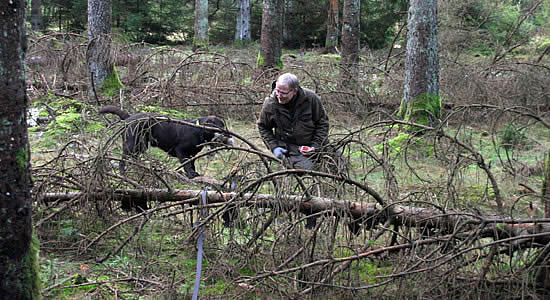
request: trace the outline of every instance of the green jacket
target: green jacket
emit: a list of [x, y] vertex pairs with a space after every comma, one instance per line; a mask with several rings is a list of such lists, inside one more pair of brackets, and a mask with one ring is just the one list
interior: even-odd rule
[[279, 104], [274, 91], [265, 99], [257, 125], [261, 136], [267, 147], [271, 150], [278, 146], [288, 149], [291, 154], [298, 154], [298, 146], [312, 146], [319, 150], [327, 138], [329, 129], [329, 120], [324, 108], [318, 96], [311, 90], [299, 87], [296, 96], [292, 99], [290, 103], [283, 105]]

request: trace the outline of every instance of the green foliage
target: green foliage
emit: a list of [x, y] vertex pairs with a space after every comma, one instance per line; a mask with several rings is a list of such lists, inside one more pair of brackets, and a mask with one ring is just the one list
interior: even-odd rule
[[175, 38], [177, 40], [182, 40], [193, 36], [193, 25], [194, 15], [192, 2], [183, 2], [174, 0], [154, 1], [150, 0], [138, 1], [129, 1], [115, 0], [113, 3], [113, 19], [118, 21], [118, 25], [127, 36], [133, 41], [144, 41], [148, 43], [160, 44], [164, 44]]
[[[113, 31], [122, 36], [125, 41], [144, 42], [155, 44], [192, 43], [194, 35], [194, 1], [164, 0], [160, 1], [148, 0], [133, 1], [113, 0], [112, 7]], [[470, 49], [485, 55], [492, 53], [496, 46], [501, 44], [522, 15], [531, 7], [533, 1], [505, 1], [495, 2], [479, 0], [466, 0], [452, 4], [453, 19], [450, 24], [441, 23], [442, 28], [446, 26], [454, 28], [458, 26], [470, 31], [480, 31], [479, 37], [471, 41]], [[407, 17], [408, 0], [370, 0], [361, 2], [360, 26], [361, 30], [360, 43], [372, 49], [379, 49], [388, 46]], [[295, 1], [285, 6], [285, 35], [283, 46], [287, 48], [311, 48], [323, 46], [326, 38], [327, 4], [325, 0], [321, 2], [311, 1]], [[85, 32], [87, 24], [86, 13], [87, 0], [42, 0], [44, 28], [80, 33]], [[208, 13], [209, 23], [208, 41], [212, 44], [232, 44], [234, 39], [236, 12], [235, 1], [223, 0], [210, 5]], [[550, 18], [550, 5], [546, 0], [521, 27], [509, 42], [511, 46], [524, 38], [529, 38], [533, 29], [545, 27]], [[251, 1], [251, 37], [253, 41], [260, 39], [263, 6], [261, 1]], [[399, 44], [404, 41], [405, 36], [402, 32]]]
[[307, 48], [324, 46], [326, 37], [326, 24], [327, 14], [326, 5], [320, 5], [320, 3], [316, 1], [297, 1], [287, 6], [285, 13], [285, 23], [287, 34], [283, 43], [283, 47], [294, 48], [307, 47]]
[[[87, 106], [73, 99], [62, 97], [58, 97], [50, 93], [45, 98], [39, 99], [33, 103], [33, 107], [41, 108], [45, 103], [54, 110], [56, 115], [54, 120], [47, 125], [39, 141], [40, 147], [50, 148], [59, 146], [59, 142], [66, 142], [71, 136], [79, 134], [83, 131], [92, 133], [96, 133], [104, 128], [103, 122], [91, 120], [82, 116], [83, 112], [86, 111]], [[38, 116], [48, 116], [47, 110], [42, 110]], [[40, 131], [40, 129], [38, 127], [29, 129], [30, 132]]]
[[509, 124], [501, 134], [500, 137], [500, 144], [504, 149], [509, 150], [517, 147], [522, 144], [525, 139], [525, 135], [523, 132], [524, 130], [518, 128], [512, 124]]
[[74, 227], [73, 226], [72, 222], [62, 222], [62, 226], [60, 229], [60, 235], [66, 238], [73, 237], [71, 238], [76, 238], [78, 235], [78, 229]]
[[[72, 112], [79, 111], [82, 107], [83, 104], [73, 99], [62, 97], [55, 96], [52, 92], [48, 92], [48, 94], [44, 98], [34, 101], [32, 106], [34, 107], [41, 108], [45, 103], [57, 111], [68, 111]], [[47, 116], [47, 112], [43, 110], [41, 116]]]
[[[470, 41], [470, 50], [481, 55], [492, 55], [497, 48], [502, 47], [509, 47], [520, 43], [531, 38], [535, 29], [543, 24], [548, 22], [548, 16], [544, 15], [545, 7], [541, 5], [534, 16], [530, 16], [515, 30], [523, 16], [531, 7], [532, 3], [523, 6], [519, 3], [515, 1], [490, 2], [481, 0], [472, 0], [470, 1], [465, 1], [454, 9], [454, 13], [463, 27], [473, 31], [479, 32], [478, 38]], [[515, 32], [510, 38], [510, 35], [514, 30]]]
[[389, 1], [385, 0], [370, 0], [368, 1], [361, 1], [361, 29], [366, 28], [369, 30], [361, 30], [361, 44], [366, 43], [370, 49], [380, 49], [390, 44], [398, 30], [397, 24], [406, 21], [406, 14], [401, 13], [407, 11], [408, 1], [400, 0], [393, 0]]
[[198, 48], [203, 50], [207, 50], [209, 46], [209, 42], [208, 39], [204, 40], [194, 37], [193, 40], [193, 45]]
[[51, 123], [48, 127], [48, 132], [52, 134], [59, 131], [68, 132], [73, 132], [79, 127], [80, 121], [80, 113], [69, 112], [68, 113], [62, 114], [56, 117], [56, 121]]
[[61, 31], [75, 32], [80, 33], [85, 31], [87, 23], [87, 15], [84, 13], [87, 9], [87, 0], [46, 0], [41, 3], [43, 7], [42, 26], [43, 29], [50, 29], [54, 28]]
[[[238, 8], [238, 3], [227, 1], [220, 1], [215, 5], [216, 9], [214, 14], [210, 14], [209, 17], [208, 40], [213, 42], [217, 44], [222, 43], [227, 45], [231, 45], [234, 41], [235, 35], [235, 24], [238, 10], [235, 8]], [[209, 7], [209, 11], [211, 12], [213, 7]], [[211, 3], [209, 6], [213, 6]], [[228, 30], [230, 28], [233, 30]]]
[[546, 38], [544, 39], [540, 42], [540, 43], [537, 48], [540, 51], [545, 51], [543, 50], [550, 46], [550, 38]]
[[202, 294], [205, 295], [224, 295], [226, 294], [226, 290], [230, 289], [231, 285], [225, 281], [223, 280], [219, 280], [213, 285], [209, 286], [206, 288], [202, 290]]
[[518, 23], [522, 14], [521, 7], [518, 5], [504, 5], [496, 12], [492, 16], [485, 26], [486, 28], [494, 39], [496, 43], [507, 46], [513, 45], [517, 44], [520, 40], [528, 39], [528, 35], [533, 29], [532, 19], [522, 23], [518, 30], [514, 35], [511, 40], [507, 41], [506, 39], [510, 33], [514, 30]]
[[238, 48], [243, 48], [248, 46], [252, 42], [245, 41], [247, 40], [236, 40], [233, 42], [233, 46], [237, 47]]
[[487, 200], [495, 200], [495, 195], [494, 191], [491, 187], [484, 185], [473, 185], [471, 186], [467, 186], [462, 189], [460, 194], [460, 198], [459, 202], [466, 207], [482, 207], [487, 205]]
[[410, 137], [410, 135], [406, 133], [402, 133], [397, 136], [396, 137], [386, 141], [386, 142], [379, 144], [374, 147], [377, 152], [381, 153], [384, 151], [384, 147], [387, 147], [388, 151], [393, 155], [395, 155], [401, 152], [402, 148], [407, 142]]

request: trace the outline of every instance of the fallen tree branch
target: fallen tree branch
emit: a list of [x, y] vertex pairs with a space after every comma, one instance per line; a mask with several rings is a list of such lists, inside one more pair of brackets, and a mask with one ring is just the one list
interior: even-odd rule
[[[452, 228], [457, 228], [466, 226], [465, 230], [469, 227], [484, 225], [509, 236], [550, 232], [550, 218], [536, 219], [517, 219], [501, 216], [493, 216], [489, 217], [465, 213], [448, 211], [444, 213], [439, 210], [426, 208], [410, 207], [396, 204], [385, 207], [373, 202], [362, 202], [316, 197], [312, 197], [307, 201], [300, 195], [280, 195], [227, 192], [207, 191], [207, 203], [221, 203], [230, 202], [243, 205], [270, 208], [277, 207], [287, 211], [291, 211], [297, 208], [315, 213], [329, 211], [335, 215], [350, 215], [354, 220], [358, 220], [368, 229], [372, 228], [389, 219], [391, 224], [402, 226], [428, 228], [436, 228], [444, 232]], [[150, 189], [152, 190], [116, 190], [110, 193], [98, 192], [85, 193], [81, 192], [55, 193], [48, 193], [41, 195], [41, 201], [48, 202], [61, 201], [68, 201], [85, 195], [89, 199], [102, 200], [109, 199], [117, 201], [125, 200], [142, 200], [164, 202], [186, 201], [189, 205], [199, 205], [200, 190], [179, 190], [172, 192], [165, 190]], [[550, 242], [550, 238], [545, 236], [542, 240], [536, 241], [545, 244]]]

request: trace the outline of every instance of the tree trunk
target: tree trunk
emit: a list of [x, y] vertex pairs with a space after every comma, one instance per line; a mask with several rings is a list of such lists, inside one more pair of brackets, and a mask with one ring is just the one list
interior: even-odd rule
[[345, 85], [349, 85], [356, 77], [358, 73], [358, 68], [360, 44], [359, 42], [360, 34], [360, 0], [344, 0], [342, 35], [341, 51], [342, 83]]
[[257, 66], [263, 69], [265, 69], [277, 66], [282, 67], [282, 62], [281, 57], [282, 51], [281, 46], [282, 37], [281, 24], [282, 26], [281, 17], [282, 0], [264, 0], [262, 19], [261, 38], [261, 43], [260, 54], [258, 58]]
[[25, 51], [25, 1], [21, 0], [0, 1], [0, 31], [2, 35], [0, 42], [0, 294], [2, 299], [38, 299], [40, 294], [39, 285], [37, 257], [38, 251], [36, 240], [32, 240], [32, 226], [31, 222], [32, 207], [30, 165], [30, 151], [27, 133], [26, 114], [27, 103], [25, 81], [24, 65]]
[[41, 29], [41, 0], [32, 0], [31, 9], [31, 29], [34, 31], [40, 31]]
[[[539, 259], [540, 263], [540, 270], [538, 270], [537, 280], [539, 285], [543, 287], [542, 293], [546, 295], [550, 294], [550, 251], [542, 251], [540, 256], [547, 255]], [[545, 218], [550, 218], [550, 149], [546, 154], [545, 164], [544, 171], [544, 179], [542, 189], [542, 199], [544, 207], [545, 214]]]
[[208, 0], [195, 0], [195, 14], [194, 33], [194, 37], [193, 44], [194, 48], [208, 48]]
[[281, 45], [285, 45], [285, 43], [294, 39], [294, 29], [292, 25], [292, 18], [287, 18], [294, 10], [295, 0], [280, 0], [281, 6], [280, 12], [281, 18], [280, 17], [281, 27]]
[[239, 0], [239, 10], [237, 16], [236, 24], [235, 41], [235, 45], [246, 45], [251, 42], [250, 21], [250, 0]]
[[111, 55], [111, 41], [112, 25], [111, 21], [112, 9], [112, 0], [88, 0], [88, 47], [87, 56], [89, 72], [89, 95], [93, 96], [97, 93], [101, 93], [111, 97], [118, 94], [118, 90], [122, 87], [114, 66]]
[[[223, 193], [216, 191], [207, 191], [207, 203], [230, 203], [238, 207], [244, 206], [270, 208], [274, 207], [286, 211], [295, 211], [297, 207], [302, 212], [316, 213], [325, 211], [338, 216], [350, 216], [357, 226], [362, 226], [369, 229], [384, 223], [389, 223], [394, 225], [427, 229], [438, 229], [443, 232], [457, 228], [461, 228], [462, 232], [456, 235], [469, 234], [472, 229], [480, 238], [485, 237], [502, 238], [508, 236], [516, 237], [528, 234], [540, 234], [535, 237], [529, 238], [529, 242], [545, 244], [550, 242], [550, 219], [538, 219], [536, 224], [530, 219], [524, 220], [498, 216], [475, 216], [454, 211], [448, 211], [442, 215], [441, 210], [394, 205], [385, 209], [378, 203], [367, 203], [317, 197], [313, 197], [304, 203], [302, 195], [241, 194], [234, 192]], [[166, 190], [118, 190], [111, 193], [82, 193], [78, 192], [66, 193], [48, 193], [41, 196], [40, 200], [47, 203], [57, 201], [67, 201], [81, 197], [98, 200], [108, 201], [117, 200], [171, 202], [180, 201], [184, 204], [199, 205], [202, 191], [198, 190], [179, 190], [171, 192]], [[482, 231], [473, 230], [481, 228], [479, 226], [483, 227]]]
[[399, 115], [406, 121], [414, 122], [429, 126], [436, 126], [440, 117], [441, 105], [439, 93], [439, 64], [437, 30], [437, 0], [412, 0], [409, 2], [407, 43], [406, 50], [405, 77], [404, 95], [400, 108]]
[[329, 0], [329, 4], [327, 22], [327, 33], [326, 37], [325, 46], [328, 49], [338, 46], [339, 37], [338, 34], [339, 12], [339, 0]]
[[544, 210], [545, 214], [545, 218], [550, 218], [550, 150], [548, 151], [547, 151], [544, 168], [544, 178], [542, 190], [542, 197]]

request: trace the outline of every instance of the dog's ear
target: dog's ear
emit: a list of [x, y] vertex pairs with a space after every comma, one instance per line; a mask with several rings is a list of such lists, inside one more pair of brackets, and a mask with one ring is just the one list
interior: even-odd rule
[[208, 126], [217, 127], [221, 129], [225, 128], [225, 124], [223, 121], [223, 120], [216, 116], [212, 115], [208, 116], [197, 119], [198, 124]]
[[206, 116], [204, 120], [204, 124], [208, 124], [216, 126], [220, 125], [219, 124], [218, 118], [215, 116]]

